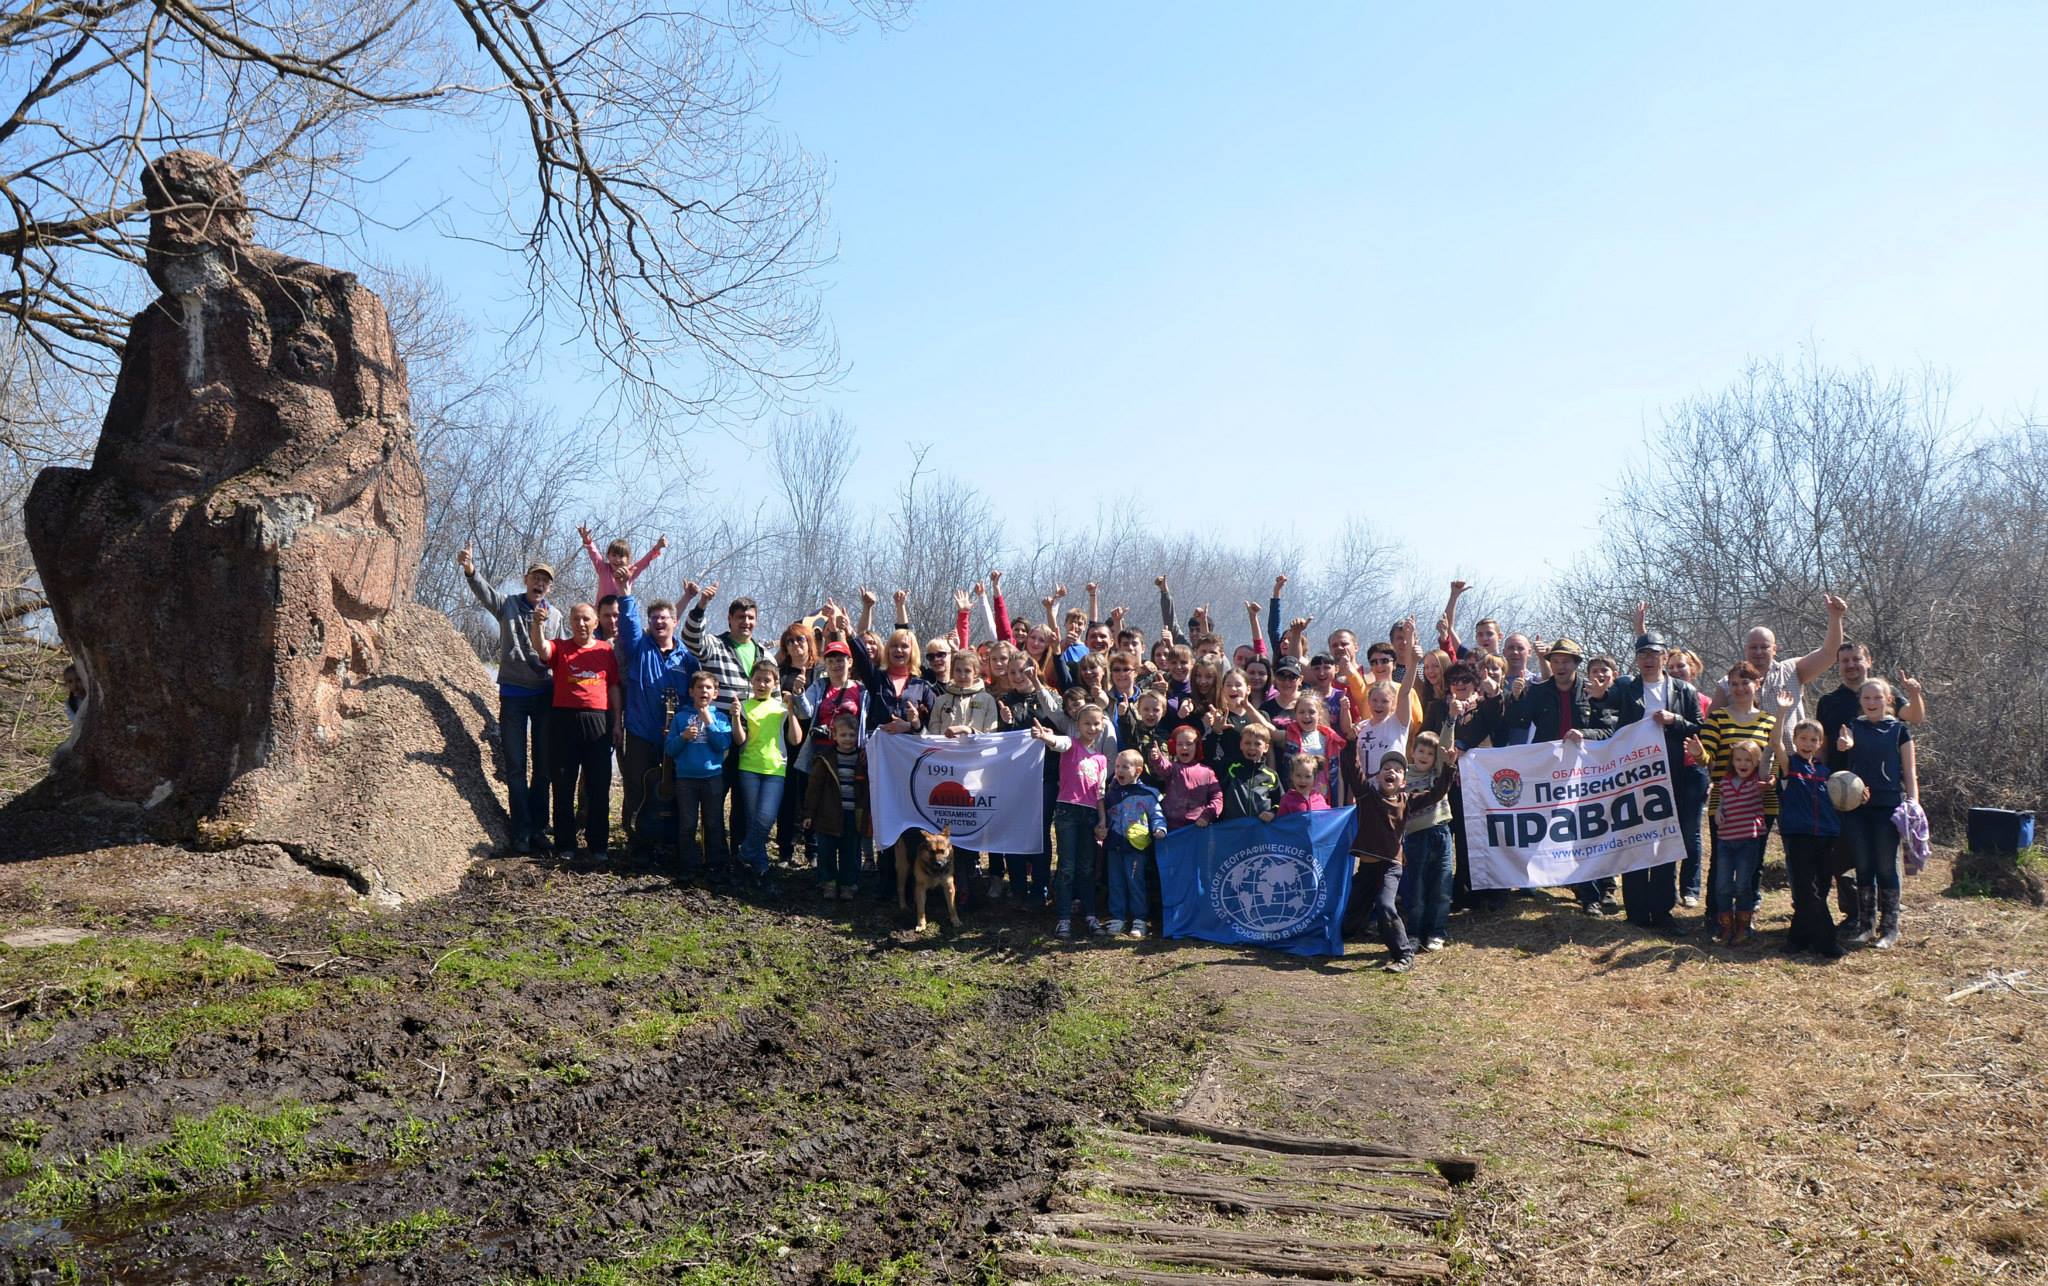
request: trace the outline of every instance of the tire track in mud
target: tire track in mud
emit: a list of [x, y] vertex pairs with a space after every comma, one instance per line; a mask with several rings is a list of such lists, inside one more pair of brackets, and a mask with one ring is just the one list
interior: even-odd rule
[[[87, 1279], [130, 1282], [418, 1280], [459, 1283], [566, 1277], [683, 1228], [748, 1265], [754, 1280], [822, 1280], [839, 1261], [874, 1264], [912, 1251], [935, 1280], [972, 1279], [995, 1231], [1014, 1225], [1045, 1199], [1075, 1120], [1115, 1101], [1128, 1059], [1114, 1050], [1098, 1065], [1035, 1071], [1032, 1051], [1067, 1000], [1055, 982], [986, 986], [939, 1015], [881, 986], [890, 961], [915, 956], [814, 925], [775, 930], [808, 953], [801, 968], [743, 1011], [690, 1031], [667, 1053], [609, 1051], [590, 1060], [583, 1084], [505, 1083], [485, 1075], [458, 1025], [606, 1028], [654, 996], [715, 995], [720, 969], [740, 969], [752, 933], [791, 917], [615, 881], [608, 895], [675, 897], [683, 915], [723, 916], [737, 932], [694, 968], [593, 989], [546, 983], [448, 997], [431, 991], [434, 969], [457, 944], [502, 931], [509, 908], [576, 924], [606, 912], [597, 885], [492, 890], [487, 904], [433, 907], [384, 925], [396, 945], [379, 959], [333, 970], [333, 978], [382, 977], [403, 992], [384, 1004], [325, 1004], [180, 1046], [169, 1067], [76, 1065], [76, 1054], [107, 1037], [105, 1014], [80, 1020], [87, 1039], [61, 1042], [73, 1059], [0, 1091], [0, 1117], [53, 1119], [43, 1155], [83, 1153], [119, 1140], [144, 1147], [170, 1114], [201, 1112], [224, 1101], [300, 1099], [328, 1113], [309, 1138], [317, 1164], [260, 1159], [194, 1196], [98, 1203], [29, 1238], [0, 1229], [0, 1281], [31, 1281], [66, 1263]], [[395, 1122], [419, 1122], [408, 1162], [323, 1147], [339, 1139], [369, 1140]], [[251, 925], [243, 938], [271, 955], [304, 948], [314, 929]], [[960, 953], [1004, 964], [1030, 956], [994, 928]], [[378, 1068], [418, 1070], [402, 1089], [378, 1084]]]

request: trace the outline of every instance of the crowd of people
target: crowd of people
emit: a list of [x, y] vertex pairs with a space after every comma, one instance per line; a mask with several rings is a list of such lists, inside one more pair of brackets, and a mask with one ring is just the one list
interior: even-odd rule
[[[1093, 583], [1080, 609], [1058, 585], [1038, 599], [1042, 620], [1012, 617], [999, 570], [956, 595], [949, 627], [920, 635], [898, 590], [892, 626], [876, 629], [877, 595], [861, 588], [853, 612], [830, 600], [763, 643], [753, 599], [727, 600], [724, 631], [709, 632], [720, 585], [685, 583], [679, 601], [635, 594], [666, 539], [638, 559], [622, 539], [603, 550], [582, 530], [599, 597], [561, 612], [549, 601], [553, 568], [528, 566], [522, 593], [501, 594], [464, 548], [457, 561], [499, 631], [500, 726], [513, 851], [602, 864], [611, 857], [610, 787], [614, 758], [623, 774], [623, 830], [634, 849], [673, 849], [678, 875], [777, 893], [772, 864], [811, 873], [819, 899], [892, 896], [895, 882], [870, 840], [866, 746], [876, 736], [958, 737], [1023, 729], [1045, 742], [1045, 844], [1035, 854], [958, 853], [962, 896], [1048, 912], [1055, 932], [1145, 937], [1161, 920], [1155, 841], [1182, 827], [1356, 805], [1355, 869], [1345, 935], [1377, 934], [1395, 972], [1445, 945], [1453, 914], [1495, 908], [1508, 893], [1472, 888], [1457, 760], [1472, 748], [1603, 738], [1638, 720], [1661, 726], [1672, 770], [1685, 859], [1572, 889], [1582, 910], [1676, 936], [1693, 928], [1677, 911], [1701, 907], [1721, 943], [1738, 947], [1752, 935], [1766, 836], [1779, 830], [1794, 907], [1787, 948], [1837, 958], [1847, 943], [1889, 948], [1898, 941], [1901, 840], [1914, 852], [1918, 790], [1913, 729], [1927, 714], [1921, 685], [1901, 673], [1897, 688], [1878, 674], [1867, 646], [1845, 638], [1848, 603], [1828, 595], [1826, 638], [1810, 653], [1784, 658], [1769, 627], [1749, 630], [1742, 657], [1710, 682], [1702, 658], [1652, 629], [1646, 604], [1636, 609], [1633, 664], [1481, 620], [1461, 634], [1457, 580], [1426, 644], [1412, 617], [1365, 646], [1344, 626], [1311, 643], [1312, 616], [1286, 617], [1279, 574], [1264, 605], [1244, 603], [1250, 642], [1230, 649], [1206, 607], [1180, 620], [1166, 576], [1157, 577], [1161, 629], [1150, 638], [1121, 605], [1105, 612]], [[1861, 800], [1830, 792], [1830, 779], [1847, 771], [1861, 783]], [[1841, 681], [1807, 709], [1808, 690], [1833, 666]]]

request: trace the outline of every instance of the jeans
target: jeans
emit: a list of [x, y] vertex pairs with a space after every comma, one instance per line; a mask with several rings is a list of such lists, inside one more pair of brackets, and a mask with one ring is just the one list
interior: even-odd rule
[[548, 746], [552, 697], [549, 692], [524, 697], [501, 693], [499, 716], [504, 771], [508, 787], [508, 813], [513, 840], [532, 838], [544, 840], [548, 829], [550, 786]]
[[1058, 846], [1058, 855], [1053, 881], [1055, 911], [1059, 918], [1068, 918], [1077, 898], [1084, 904], [1084, 914], [1094, 917], [1098, 912], [1096, 874], [1100, 848], [1095, 833], [1097, 810], [1083, 805], [1061, 802], [1055, 806], [1053, 824]]
[[[725, 821], [726, 786], [722, 774], [708, 777], [678, 777], [676, 783], [679, 838], [678, 852], [680, 869], [690, 873], [709, 865], [715, 875], [722, 875], [729, 859]], [[698, 839], [700, 825], [704, 834], [701, 849]]]
[[[804, 805], [804, 785], [808, 780], [807, 775], [797, 773], [793, 766], [785, 780], [786, 784], [778, 814], [777, 832], [782, 859], [787, 864], [793, 864], [799, 844], [808, 860], [815, 861], [816, 844], [814, 836], [803, 829]], [[799, 784], [794, 790], [786, 787], [791, 777]]]
[[1403, 919], [1415, 928], [1414, 936], [1425, 941], [1446, 936], [1454, 869], [1451, 830], [1449, 824], [1440, 824], [1409, 833], [1403, 840], [1404, 864], [1402, 881]]
[[586, 846], [593, 853], [608, 848], [610, 824], [609, 807], [612, 761], [612, 747], [605, 713], [568, 709], [552, 710], [550, 755], [554, 772], [553, 800], [556, 846], [560, 851], [572, 851], [575, 847], [579, 775]]
[[1765, 840], [1760, 837], [1747, 839], [1716, 840], [1709, 900], [1709, 912], [1716, 914], [1729, 911], [1755, 912], [1760, 904], [1759, 881]]
[[1120, 837], [1114, 837], [1107, 844], [1104, 859], [1108, 869], [1108, 913], [1111, 920], [1133, 921], [1146, 918], [1147, 900], [1143, 868], [1149, 859], [1151, 852], [1138, 850]]
[[640, 835], [638, 830], [641, 810], [658, 785], [664, 754], [659, 743], [646, 740], [628, 732], [620, 759], [624, 795], [622, 816], [626, 829], [631, 832], [637, 845], [652, 838]]
[[1397, 905], [1403, 867], [1398, 863], [1367, 860], [1361, 863], [1354, 880], [1345, 916], [1345, 934], [1351, 937], [1372, 910], [1378, 913], [1383, 941], [1390, 953], [1397, 958], [1411, 957], [1414, 952]]
[[1709, 777], [1705, 768], [1697, 766], [1687, 767], [1681, 766], [1675, 774], [1677, 818], [1686, 854], [1677, 871], [1679, 891], [1684, 896], [1699, 897], [1702, 890], [1701, 860], [1702, 848], [1701, 838], [1702, 817], [1709, 786]]
[[816, 835], [819, 867], [819, 882], [849, 889], [856, 888], [860, 879], [861, 857], [861, 837], [856, 812], [844, 809], [840, 835]]
[[1856, 856], [1856, 875], [1858, 884], [1895, 892], [1901, 887], [1898, 857], [1900, 835], [1890, 818], [1893, 805], [1870, 802], [1840, 815], [1843, 834], [1851, 840]]
[[1835, 927], [1827, 906], [1836, 837], [1781, 832], [1793, 909], [1789, 940], [1794, 947], [1831, 942]]
[[748, 824], [738, 852], [741, 860], [755, 875], [765, 874], [769, 866], [768, 843], [769, 835], [779, 814], [786, 784], [785, 776], [740, 771], [738, 783], [740, 806], [735, 815], [743, 812]]

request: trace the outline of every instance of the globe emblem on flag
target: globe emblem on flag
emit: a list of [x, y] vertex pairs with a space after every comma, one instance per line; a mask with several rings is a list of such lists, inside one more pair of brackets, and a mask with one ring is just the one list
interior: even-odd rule
[[1312, 855], [1300, 849], [1274, 845], [1242, 851], [1219, 866], [1209, 896], [1213, 911], [1247, 939], [1277, 941], [1301, 935], [1325, 909], [1330, 892]]

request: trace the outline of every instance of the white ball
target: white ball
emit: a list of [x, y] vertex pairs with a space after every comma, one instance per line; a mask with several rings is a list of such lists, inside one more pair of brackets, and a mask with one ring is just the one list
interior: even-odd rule
[[1852, 811], [1864, 803], [1865, 785], [1855, 773], [1844, 770], [1832, 774], [1828, 779], [1827, 790], [1831, 803], [1838, 812]]

